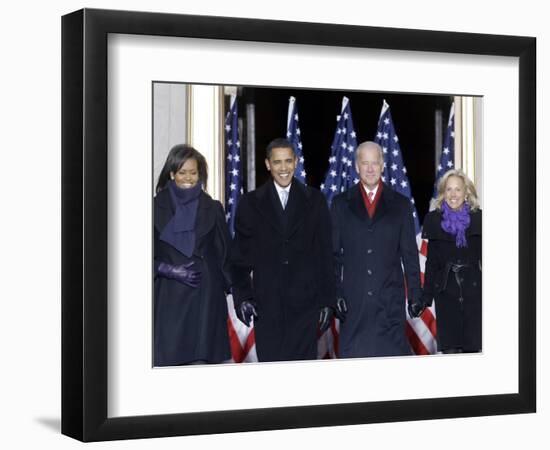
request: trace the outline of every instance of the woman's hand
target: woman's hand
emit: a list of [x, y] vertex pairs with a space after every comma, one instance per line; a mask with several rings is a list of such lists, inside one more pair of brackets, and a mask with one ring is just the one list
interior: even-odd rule
[[192, 261], [188, 263], [179, 265], [174, 265], [162, 262], [158, 267], [158, 274], [166, 278], [175, 280], [196, 289], [200, 284], [201, 276], [201, 271], [192, 270], [191, 268], [195, 263]]

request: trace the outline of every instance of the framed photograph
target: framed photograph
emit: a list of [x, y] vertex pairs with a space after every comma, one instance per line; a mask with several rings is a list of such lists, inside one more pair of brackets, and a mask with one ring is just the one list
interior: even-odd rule
[[[536, 45], [535, 38], [323, 24], [85, 9], [62, 17], [62, 433], [83, 441], [91, 441], [385, 422], [534, 412], [536, 395], [535, 227]], [[331, 125], [312, 124], [308, 136], [338, 133], [334, 117], [346, 115], [350, 104], [359, 141], [376, 139], [378, 119], [393, 105], [403, 104], [408, 116], [420, 115], [421, 104], [430, 104], [431, 145], [428, 175], [421, 171], [426, 158], [420, 149], [406, 160], [411, 181], [423, 179], [428, 200], [436, 172], [446, 126], [454, 112], [455, 163], [474, 181], [483, 206], [483, 346], [469, 354], [397, 357], [393, 354], [331, 359], [288, 358], [280, 362], [237, 364], [236, 352], [218, 357], [217, 364], [189, 364], [194, 358], [155, 365], [154, 298], [155, 249], [153, 243], [155, 187], [169, 148], [185, 142], [203, 152], [210, 171], [204, 190], [228, 210], [228, 136], [224, 134], [235, 101], [240, 99], [242, 156], [243, 184], [249, 192], [270, 177], [263, 153], [270, 139], [287, 135], [292, 99], [300, 105], [303, 133], [309, 109], [330, 116]], [[321, 190], [332, 149], [303, 135], [306, 183]], [[421, 140], [412, 119], [401, 119], [395, 106], [394, 122], [402, 143]], [[502, 193], [502, 176], [516, 180], [517, 191]], [[428, 212], [416, 199], [421, 218]]]

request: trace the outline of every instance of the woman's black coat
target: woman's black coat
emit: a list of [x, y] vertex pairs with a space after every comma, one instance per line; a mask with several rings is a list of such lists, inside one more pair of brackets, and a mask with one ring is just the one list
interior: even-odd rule
[[335, 304], [335, 294], [331, 248], [331, 233], [330, 218], [326, 200], [318, 190], [305, 186], [295, 179], [292, 184], [286, 209], [283, 210], [272, 180], [242, 197], [237, 210], [235, 226], [236, 232], [232, 247], [233, 293], [236, 306], [246, 299], [257, 303], [259, 318], [255, 325], [256, 348], [259, 361], [315, 359], [317, 355], [317, 327], [320, 307]]
[[[442, 212], [435, 210], [426, 215], [423, 227], [423, 238], [429, 240], [425, 274], [424, 291], [425, 302], [435, 298], [438, 350], [442, 351], [459, 348], [465, 351], [480, 351], [482, 346], [481, 337], [482, 310], [481, 305], [482, 280], [481, 271], [481, 245], [482, 215], [480, 209], [470, 213], [471, 223], [466, 231], [467, 247], [457, 249], [455, 236], [444, 231], [441, 227]], [[468, 265], [456, 274], [452, 271], [450, 263]], [[462, 288], [462, 294], [456, 279], [458, 275]]]
[[196, 237], [195, 248], [192, 257], [187, 257], [167, 243], [159, 239], [159, 235], [174, 214], [174, 207], [167, 188], [157, 194], [154, 203], [154, 251], [155, 267], [161, 262], [178, 265], [194, 261], [194, 270], [200, 270], [202, 276], [199, 288], [193, 288], [174, 280], [156, 276], [154, 287], [155, 292], [154, 311], [154, 366], [178, 365], [198, 361], [216, 363], [231, 359], [227, 325], [227, 306], [225, 292], [228, 288], [228, 278], [224, 266], [227, 260], [230, 239], [222, 206], [205, 193], [200, 192], [195, 229]]

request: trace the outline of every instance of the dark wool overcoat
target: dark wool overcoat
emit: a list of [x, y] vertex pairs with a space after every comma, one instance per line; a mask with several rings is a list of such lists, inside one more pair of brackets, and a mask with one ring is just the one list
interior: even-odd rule
[[205, 193], [200, 193], [195, 227], [196, 239], [193, 255], [189, 258], [167, 243], [159, 239], [160, 234], [173, 215], [175, 210], [168, 189], [164, 189], [157, 194], [154, 201], [154, 252], [155, 266], [161, 262], [178, 265], [194, 261], [192, 269], [200, 271], [202, 276], [199, 288], [193, 288], [177, 281], [156, 276], [154, 286], [154, 366], [160, 366], [185, 364], [197, 361], [216, 363], [231, 359], [227, 323], [227, 305], [224, 291], [228, 290], [228, 276], [225, 266], [227, 262], [230, 239], [222, 206]]
[[330, 217], [326, 200], [318, 190], [305, 186], [297, 180], [292, 181], [287, 205], [284, 211], [272, 180], [255, 190], [244, 195], [239, 202], [236, 217], [232, 256], [233, 292], [236, 306], [246, 299], [256, 302], [259, 318], [254, 325], [258, 360], [264, 361], [316, 359], [317, 351], [317, 329], [320, 307], [335, 305], [335, 296], [331, 244]]
[[[482, 318], [481, 297], [482, 282], [481, 269], [481, 244], [482, 215], [480, 210], [470, 213], [470, 225], [466, 231], [467, 247], [457, 248], [455, 237], [441, 229], [442, 212], [435, 210], [425, 216], [423, 228], [423, 238], [428, 239], [428, 251], [425, 274], [424, 293], [426, 298], [435, 298], [438, 348], [441, 351], [458, 348], [473, 352], [481, 350], [481, 322]], [[451, 270], [450, 263], [468, 265], [456, 274]], [[461, 288], [457, 282], [457, 275], [461, 284]]]
[[331, 209], [333, 232], [334, 255], [337, 263], [338, 295], [344, 297], [348, 306], [347, 318], [340, 328], [340, 357], [361, 357], [407, 355], [412, 353], [405, 333], [406, 317], [406, 302], [405, 279], [407, 284], [409, 298], [420, 299], [420, 269], [411, 204], [407, 198], [384, 185], [373, 219], [369, 218], [360, 190], [362, 185], [358, 184], [334, 198]]

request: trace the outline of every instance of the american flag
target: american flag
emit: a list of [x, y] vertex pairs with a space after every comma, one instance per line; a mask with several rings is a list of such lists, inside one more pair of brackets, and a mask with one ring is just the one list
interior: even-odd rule
[[[410, 184], [404, 163], [398, 137], [395, 128], [388, 103], [384, 99], [379, 120], [375, 141], [382, 147], [384, 155], [384, 169], [382, 180], [398, 192], [410, 199], [411, 203], [418, 249], [422, 281], [425, 269], [426, 253], [426, 246], [421, 237], [420, 225]], [[413, 319], [409, 317], [407, 311], [407, 327], [406, 332], [415, 354], [433, 354], [437, 351], [436, 340], [435, 314], [433, 308], [427, 308], [420, 318]]]
[[294, 175], [294, 177], [306, 185], [306, 173], [304, 165], [303, 148], [301, 137], [301, 131], [299, 127], [299, 119], [297, 105], [295, 97], [291, 96], [289, 100], [287, 122], [287, 130], [286, 137], [293, 145], [295, 154], [298, 160]]
[[[359, 177], [356, 171], [355, 166], [354, 152], [357, 146], [357, 138], [354, 129], [349, 99], [343, 96], [341, 114], [336, 117], [337, 125], [331, 149], [331, 155], [329, 158], [329, 168], [326, 175], [324, 183], [320, 185], [320, 190], [325, 196], [330, 206], [334, 196], [346, 190], [354, 184], [359, 183]], [[338, 352], [338, 343], [340, 323], [338, 319], [333, 319], [329, 328], [324, 334], [319, 337], [318, 344], [318, 358], [323, 359], [337, 358]]]
[[410, 199], [412, 207], [416, 234], [420, 233], [420, 225], [410, 184], [407, 174], [407, 170], [404, 163], [398, 137], [396, 133], [391, 114], [389, 105], [384, 99], [376, 135], [375, 140], [382, 148], [384, 156], [384, 168], [382, 177], [382, 181], [391, 186], [394, 190]]
[[434, 185], [433, 199], [437, 198], [437, 185], [441, 177], [449, 170], [454, 169], [454, 149], [455, 145], [454, 138], [454, 103], [452, 103], [449, 114], [448, 124], [447, 127], [442, 150], [436, 173], [436, 179]]
[[239, 198], [242, 193], [242, 185], [240, 143], [238, 131], [238, 111], [236, 95], [231, 95], [230, 104], [230, 110], [226, 113], [225, 124], [226, 163], [225, 184], [225, 203], [226, 219], [232, 237], [234, 234], [234, 225], [235, 215]]
[[[241, 160], [241, 148], [238, 130], [238, 111], [236, 95], [231, 95], [230, 102], [230, 108], [226, 115], [225, 122], [225, 152], [226, 156], [225, 173], [225, 203], [226, 219], [231, 235], [234, 236], [234, 221], [239, 199], [243, 192], [242, 185]], [[248, 328], [236, 317], [232, 295], [227, 295], [228, 316], [227, 323], [232, 357], [231, 362], [239, 362], [257, 361], [255, 346], [255, 335], [253, 327]]]
[[329, 167], [323, 184], [321, 184], [320, 188], [330, 205], [334, 196], [346, 190], [350, 187], [359, 182], [359, 177], [355, 168], [354, 157], [354, 153], [357, 146], [357, 138], [354, 129], [349, 99], [343, 96], [341, 114], [337, 116], [337, 126], [331, 149], [331, 155], [329, 158]]

